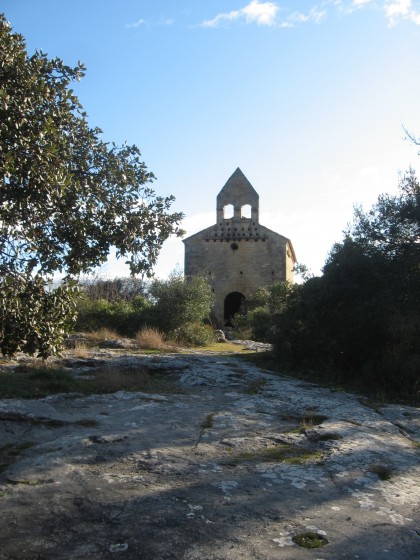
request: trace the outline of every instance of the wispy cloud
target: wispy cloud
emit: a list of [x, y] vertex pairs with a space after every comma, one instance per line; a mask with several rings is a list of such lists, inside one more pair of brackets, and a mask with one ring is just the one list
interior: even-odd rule
[[129, 23], [124, 26], [127, 28], [137, 28], [141, 26], [146, 24], [146, 22], [144, 19], [140, 19], [134, 22], [130, 23]]
[[407, 20], [412, 22], [416, 24], [416, 25], [420, 25], [420, 6], [414, 7], [412, 0], [386, 0], [384, 8], [385, 14], [390, 26], [394, 26], [401, 20]]
[[255, 23], [259, 25], [272, 26], [276, 24], [276, 17], [279, 7], [273, 2], [255, 0], [251, 0], [251, 2], [241, 9], [219, 14], [212, 19], [203, 21], [201, 26], [208, 27], [218, 27], [224, 23], [242, 19], [249, 23]]
[[[253, 0], [241, 9], [219, 14], [212, 19], [203, 21], [201, 25], [205, 27], [211, 27], [215, 28], [239, 20], [243, 20], [247, 23], [255, 23], [262, 26], [280, 27], [281, 28], [293, 27], [299, 24], [312, 22], [313, 23], [320, 23], [327, 15], [326, 11], [315, 6], [306, 13], [295, 11], [286, 15], [282, 18], [278, 18], [278, 13], [286, 11], [285, 7], [281, 9], [275, 2], [264, 2], [257, 0]], [[365, 0], [355, 0], [358, 1], [367, 1]]]
[[373, 0], [353, 0], [353, 4], [356, 6], [360, 6], [368, 4], [373, 2]]
[[324, 9], [318, 9], [316, 6], [307, 13], [299, 12], [294, 12], [286, 16], [280, 24], [281, 27], [292, 27], [298, 24], [307, 23], [313, 23], [318, 24], [322, 22], [327, 16], [327, 11]]
[[307, 11], [293, 11], [277, 2], [258, 0], [252, 0], [242, 8], [218, 14], [211, 19], [205, 20], [199, 25], [210, 28], [217, 28], [241, 21], [251, 24], [282, 28], [290, 28], [305, 24], [319, 24], [327, 18], [330, 12], [338, 11], [342, 14], [349, 15], [356, 11], [370, 9], [382, 12], [391, 27], [404, 20], [420, 26], [420, 0], [318, 0], [314, 0], [313, 7]]
[[356, 11], [364, 9], [368, 7], [373, 8], [377, 7], [378, 2], [375, 0], [324, 0], [324, 5], [334, 6], [341, 14], [350, 15]]
[[137, 28], [143, 26], [170, 26], [174, 24], [175, 22], [173, 19], [169, 18], [164, 18], [166, 19], [161, 19], [154, 22], [151, 22], [144, 19], [140, 19], [136, 21], [129, 23], [124, 26], [127, 28]]
[[391, 27], [402, 21], [409, 21], [420, 26], [420, 4], [419, 0], [384, 0], [380, 1], [376, 0], [325, 0], [325, 3], [333, 4], [342, 12], [349, 14], [356, 10], [368, 7], [382, 11], [388, 23]]
[[269, 2], [260, 2], [257, 0], [252, 0], [248, 5], [243, 8], [243, 12], [248, 23], [249, 22], [254, 22], [260, 25], [273, 25], [276, 19], [276, 15], [279, 9], [275, 3]]

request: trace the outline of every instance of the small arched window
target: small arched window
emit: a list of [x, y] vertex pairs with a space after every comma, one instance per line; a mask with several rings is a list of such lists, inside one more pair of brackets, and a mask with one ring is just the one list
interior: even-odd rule
[[223, 215], [224, 219], [229, 219], [233, 218], [234, 214], [234, 206], [231, 204], [227, 204], [229, 205], [224, 206], [223, 211]]
[[251, 205], [247, 204], [241, 207], [241, 218], [245, 218], [250, 219], [252, 215], [252, 209]]

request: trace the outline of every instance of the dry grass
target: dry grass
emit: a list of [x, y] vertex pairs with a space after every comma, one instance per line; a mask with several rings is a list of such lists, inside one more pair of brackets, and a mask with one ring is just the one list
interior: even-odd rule
[[141, 348], [150, 349], [159, 349], [166, 348], [167, 344], [165, 339], [163, 333], [157, 329], [149, 327], [145, 327], [136, 333], [135, 339]]
[[103, 327], [105, 328], [98, 329], [98, 330], [87, 333], [87, 336], [92, 340], [96, 341], [100, 341], [112, 339], [120, 339], [121, 337], [116, 331], [108, 328]]
[[[200, 346], [199, 351], [204, 353], [206, 352], [220, 354], [227, 354], [225, 355], [234, 354], [238, 354], [242, 355], [247, 354], [255, 354], [255, 351], [246, 349], [242, 346], [228, 342], [224, 343], [214, 342], [215, 343], [204, 345], [206, 346]], [[196, 348], [183, 348], [184, 352], [196, 351]]]
[[110, 365], [100, 370], [95, 373], [95, 379], [94, 383], [95, 387], [99, 392], [110, 393], [122, 390], [131, 391], [143, 390], [148, 387], [150, 379], [150, 375], [147, 369], [143, 368], [131, 369], [124, 369]]
[[89, 356], [89, 352], [87, 347], [85, 343], [80, 341], [76, 341], [74, 347], [73, 352], [72, 352], [75, 358], [82, 358], [80, 359], [86, 358]]

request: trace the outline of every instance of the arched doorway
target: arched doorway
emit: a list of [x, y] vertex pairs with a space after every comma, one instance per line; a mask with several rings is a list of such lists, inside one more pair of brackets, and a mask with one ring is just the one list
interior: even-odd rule
[[226, 326], [231, 326], [230, 322], [232, 318], [235, 314], [239, 312], [242, 304], [245, 299], [245, 296], [239, 292], [230, 292], [226, 297], [224, 301], [224, 321]]

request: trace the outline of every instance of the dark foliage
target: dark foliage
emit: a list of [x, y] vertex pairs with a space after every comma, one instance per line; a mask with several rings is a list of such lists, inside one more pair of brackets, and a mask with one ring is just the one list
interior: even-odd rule
[[337, 381], [349, 379], [364, 388], [396, 394], [415, 395], [420, 391], [420, 185], [411, 169], [400, 179], [400, 192], [398, 196], [382, 195], [370, 211], [365, 213], [360, 208], [356, 208], [354, 224], [347, 230], [343, 241], [333, 247], [323, 270], [323, 276], [307, 280], [303, 285], [294, 287], [283, 312], [276, 316], [276, 350], [278, 358], [291, 366], [318, 370], [326, 379]]

